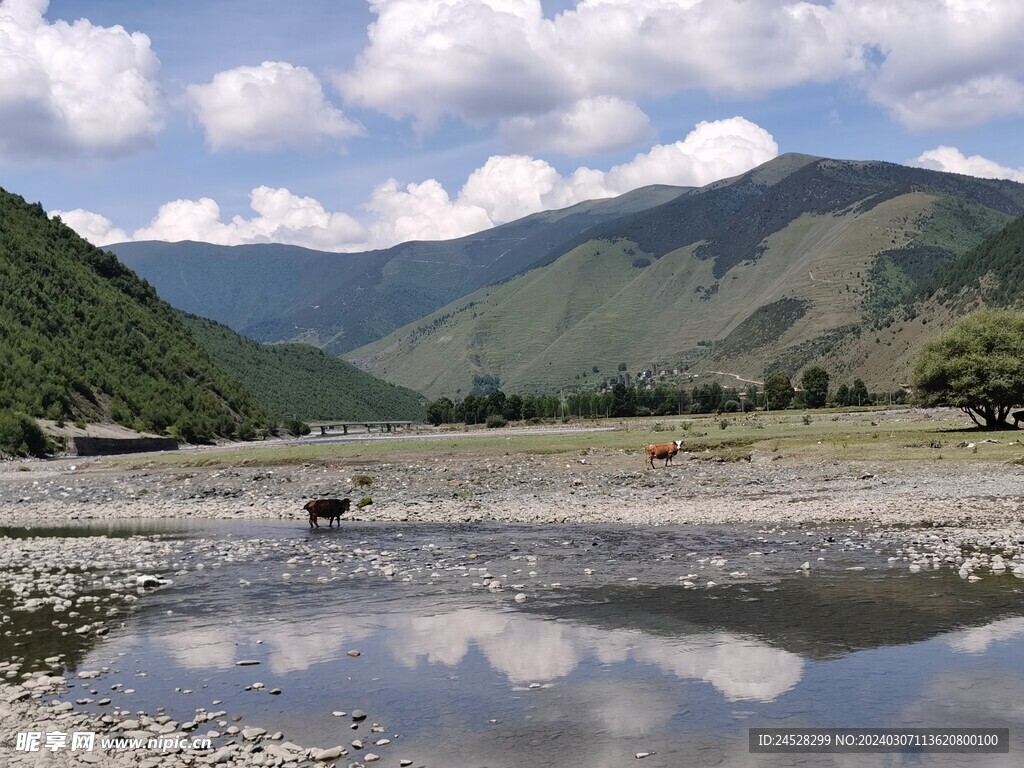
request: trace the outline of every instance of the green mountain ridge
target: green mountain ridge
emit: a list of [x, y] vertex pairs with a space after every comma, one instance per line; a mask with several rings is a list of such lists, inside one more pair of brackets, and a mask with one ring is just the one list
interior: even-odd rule
[[[346, 356], [361, 367], [401, 384], [416, 380], [429, 396], [466, 394], [475, 375], [496, 376], [508, 392], [545, 392], [592, 387], [614, 374], [617, 362], [627, 362], [629, 370], [724, 370], [755, 381], [777, 370], [792, 374], [814, 361], [827, 360], [833, 346], [877, 325], [912, 297], [916, 286], [1024, 212], [1024, 185], [948, 174], [885, 163], [839, 161], [801, 156], [784, 156], [743, 176], [686, 192], [664, 204], [594, 229], [602, 238], [583, 242], [543, 267], [477, 292]], [[868, 382], [881, 389], [895, 387], [903, 376], [898, 366], [888, 372], [889, 379]]]
[[39, 204], [28, 205], [20, 196], [0, 191], [0, 410], [59, 420], [111, 420], [130, 427], [196, 440], [234, 435], [240, 424], [265, 425], [269, 416], [245, 389], [217, 368], [151, 286], [117, 261], [112, 254], [93, 247], [58, 220], [50, 220]]
[[449, 241], [404, 243], [385, 250], [360, 253], [328, 253], [277, 244], [221, 246], [192, 242], [131, 242], [109, 246], [122, 261], [154, 285], [165, 300], [188, 313], [213, 319], [254, 340], [268, 342], [303, 341], [338, 355], [372, 341], [479, 288], [511, 278], [562, 253], [565, 244], [598, 225], [661, 204], [685, 192], [686, 188], [653, 185], [613, 199], [590, 201], [563, 210], [542, 212], [480, 233]]
[[375, 378], [347, 362], [308, 345], [298, 344], [261, 344], [241, 336], [218, 322], [182, 313], [182, 320], [191, 333], [203, 346], [217, 365], [247, 387], [272, 416], [280, 420], [297, 418], [306, 421], [341, 420], [403, 420], [424, 421], [426, 416], [424, 398], [416, 392]]

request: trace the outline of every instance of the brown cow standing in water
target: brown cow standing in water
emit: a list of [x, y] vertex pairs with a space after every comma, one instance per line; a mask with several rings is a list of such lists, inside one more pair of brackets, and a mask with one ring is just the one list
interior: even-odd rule
[[333, 527], [333, 520], [337, 520], [340, 528], [340, 516], [350, 510], [350, 498], [343, 499], [318, 499], [309, 501], [303, 508], [309, 513], [309, 523], [311, 528], [319, 528], [317, 517], [327, 518], [329, 522], [329, 527]]

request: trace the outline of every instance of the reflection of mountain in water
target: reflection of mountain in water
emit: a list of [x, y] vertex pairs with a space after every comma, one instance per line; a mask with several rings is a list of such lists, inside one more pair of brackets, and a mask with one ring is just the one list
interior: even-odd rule
[[1020, 592], [1010, 588], [1019, 582], [1008, 576], [990, 578], [970, 584], [949, 569], [928, 573], [852, 571], [818, 572], [783, 580], [777, 584], [720, 585], [710, 590], [691, 590], [673, 586], [633, 587], [608, 586], [579, 590], [574, 597], [551, 605], [531, 604], [524, 609], [562, 618], [570, 618], [608, 629], [629, 628], [656, 635], [690, 635], [716, 630], [753, 636], [789, 652], [814, 659], [835, 658], [856, 650], [918, 642], [958, 628], [982, 626], [1001, 618], [1024, 615]]

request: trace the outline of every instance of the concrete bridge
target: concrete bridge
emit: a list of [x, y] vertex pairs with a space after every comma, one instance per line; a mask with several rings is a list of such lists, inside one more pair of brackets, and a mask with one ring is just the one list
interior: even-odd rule
[[413, 422], [409, 421], [345, 421], [316, 423], [310, 424], [311, 430], [319, 427], [321, 435], [325, 435], [338, 429], [342, 430], [343, 434], [347, 435], [350, 427], [364, 427], [368, 433], [379, 428], [380, 433], [396, 432], [400, 429], [408, 429]]

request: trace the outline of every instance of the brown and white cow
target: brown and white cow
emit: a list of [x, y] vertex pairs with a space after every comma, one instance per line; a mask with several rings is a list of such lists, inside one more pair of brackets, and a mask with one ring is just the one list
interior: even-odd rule
[[329, 522], [329, 527], [333, 527], [333, 521], [337, 520], [340, 528], [340, 516], [350, 510], [350, 498], [342, 499], [318, 499], [309, 501], [303, 508], [309, 513], [309, 523], [311, 528], [319, 528], [318, 518], [327, 518]]
[[664, 459], [666, 467], [671, 463], [674, 457], [680, 449], [682, 444], [682, 440], [678, 440], [672, 442], [660, 444], [650, 444], [645, 447], [646, 460], [650, 465], [652, 469], [654, 468], [653, 459]]

